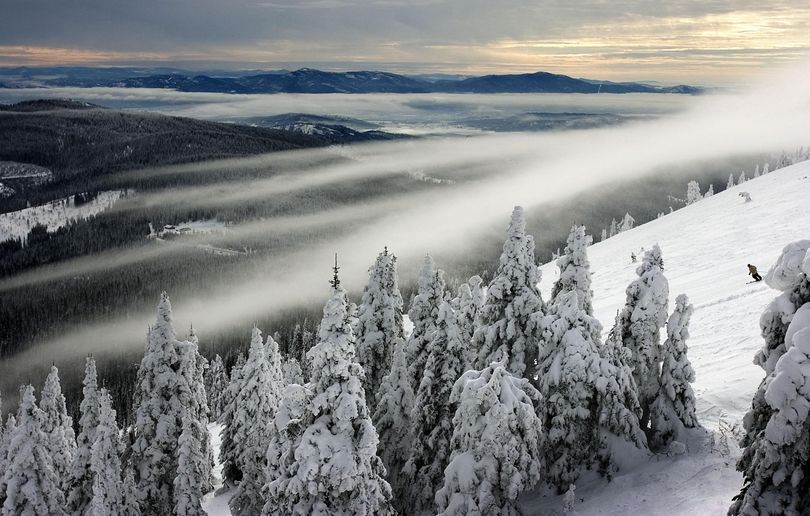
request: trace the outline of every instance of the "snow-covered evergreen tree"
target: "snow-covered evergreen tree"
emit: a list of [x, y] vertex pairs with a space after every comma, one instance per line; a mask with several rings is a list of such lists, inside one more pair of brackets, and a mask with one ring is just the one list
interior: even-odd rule
[[477, 362], [478, 350], [473, 343], [472, 339], [475, 331], [478, 327], [480, 323], [480, 314], [486, 299], [486, 291], [482, 285], [483, 280], [477, 275], [473, 275], [466, 283], [462, 283], [458, 290], [458, 295], [454, 300], [453, 306], [457, 313], [459, 328], [461, 332], [463, 340], [467, 349], [466, 367], [474, 367]]
[[739, 185], [747, 181], [746, 175], [744, 170], [741, 171], [736, 184]]
[[592, 242], [592, 237], [585, 233], [585, 227], [581, 225], [576, 225], [571, 228], [563, 255], [557, 261], [560, 271], [559, 279], [555, 283], [552, 290], [550, 302], [554, 302], [562, 292], [575, 292], [581, 309], [589, 315], [593, 315], [590, 263], [587, 254], [587, 248]]
[[177, 475], [177, 445], [182, 429], [183, 417], [190, 417], [196, 427], [197, 440], [201, 450], [208, 450], [205, 443], [206, 435], [204, 421], [200, 419], [207, 412], [204, 389], [196, 386], [203, 378], [198, 372], [197, 346], [194, 342], [177, 340], [172, 323], [172, 313], [170, 300], [164, 291], [158, 304], [156, 320], [148, 334], [145, 352], [137, 375], [135, 419], [133, 426], [134, 438], [130, 458], [138, 488], [138, 495], [144, 513], [170, 514], [174, 509], [174, 480]]
[[506, 370], [505, 362], [495, 363], [480, 371], [467, 371], [454, 385], [450, 399], [451, 403], [458, 406], [453, 419], [452, 453], [450, 462], [444, 473], [444, 485], [434, 496], [441, 515], [452, 516], [518, 515], [517, 498], [522, 492], [532, 489], [541, 477], [542, 424], [534, 410], [540, 399], [540, 394], [526, 379], [513, 376]]
[[302, 369], [298, 361], [293, 357], [289, 357], [282, 362], [282, 373], [284, 384], [284, 386], [292, 384], [297, 384], [301, 385], [305, 383]]
[[236, 444], [236, 466], [243, 475], [229, 504], [235, 514], [257, 514], [261, 512], [264, 502], [261, 492], [265, 482], [265, 467], [267, 448], [272, 438], [272, 425], [281, 397], [282, 381], [280, 367], [280, 357], [277, 345], [271, 337], [267, 337], [267, 345], [263, 344], [261, 331], [254, 327], [252, 333], [251, 342], [246, 362], [241, 371], [241, 388], [237, 393], [235, 403], [236, 408], [232, 422], [232, 438]]
[[713, 196], [714, 194], [713, 184], [710, 184], [708, 188], [703, 197], [703, 198], [707, 198]]
[[418, 277], [418, 291], [412, 300], [410, 309], [408, 313], [413, 328], [407, 342], [406, 353], [413, 390], [418, 388], [429, 352], [428, 347], [432, 339], [432, 335], [435, 330], [439, 306], [444, 299], [445, 291], [445, 283], [443, 270], [435, 268], [433, 259], [430, 255], [426, 255]]
[[596, 410], [598, 395], [596, 385], [601, 373], [601, 360], [599, 349], [598, 337], [601, 324], [580, 308], [576, 292], [562, 292], [554, 303], [549, 304], [547, 315], [540, 317], [537, 324], [541, 328], [540, 353], [538, 361], [538, 387], [544, 401], [537, 411], [546, 432], [546, 444], [544, 450], [545, 479], [561, 493], [577, 480], [581, 472], [595, 464], [599, 440], [598, 432], [599, 422]]
[[371, 409], [376, 406], [377, 393], [383, 378], [391, 368], [391, 361], [394, 348], [404, 339], [403, 318], [403, 301], [399, 290], [395, 256], [385, 249], [377, 258], [374, 264], [369, 270], [369, 280], [362, 297], [362, 301], [358, 311], [358, 321], [356, 339], [357, 358], [365, 373], [365, 378], [363, 384], [368, 405]]
[[209, 459], [204, 462], [203, 480], [200, 495], [212, 489], [214, 480], [212, 471], [213, 465], [213, 448], [211, 442], [211, 437], [207, 427], [209, 422], [210, 412], [207, 393], [205, 389], [205, 377], [210, 364], [207, 360], [199, 351], [199, 343], [196, 333], [192, 327], [189, 334], [189, 340], [179, 344], [179, 351], [181, 355], [181, 367], [179, 373], [183, 382], [187, 387], [181, 388], [180, 400], [186, 410], [181, 416], [181, 430], [186, 413], [190, 419], [193, 434], [201, 453]]
[[400, 482], [400, 472], [408, 458], [411, 448], [410, 443], [411, 413], [414, 403], [414, 393], [411, 387], [403, 343], [399, 343], [395, 348], [390, 372], [383, 379], [379, 392], [379, 400], [372, 419], [379, 436], [378, 454], [382, 460], [388, 473], [387, 479], [392, 486], [395, 493], [401, 493], [403, 487]]
[[79, 433], [77, 439], [77, 447], [73, 457], [69, 482], [66, 490], [68, 512], [72, 514], [80, 514], [84, 513], [92, 498], [92, 493], [94, 477], [91, 467], [92, 446], [95, 441], [97, 428], [99, 424], [99, 414], [100, 406], [97, 382], [97, 372], [94, 357], [87, 357], [83, 385], [83, 397], [80, 406]]
[[766, 379], [765, 400], [772, 411], [745, 476], [746, 483], [730, 514], [801, 515], [810, 513], [810, 500], [807, 495], [810, 490], [810, 477], [807, 473], [810, 468], [810, 419], [807, 414], [810, 403], [810, 393], [807, 388], [810, 383], [810, 304], [806, 303], [796, 311], [785, 334], [787, 350], [778, 361], [772, 374]]
[[536, 363], [537, 351], [537, 339], [531, 332], [530, 323], [531, 315], [543, 309], [543, 303], [537, 286], [540, 280], [540, 272], [535, 263], [535, 248], [533, 236], [527, 234], [522, 207], [515, 207], [507, 231], [507, 238], [504, 244], [497, 271], [487, 290], [485, 303], [481, 310], [480, 325], [473, 336], [473, 346], [479, 350], [477, 369], [483, 369], [493, 362], [508, 357], [507, 369], [516, 376], [531, 378]]
[[93, 476], [92, 499], [90, 505], [90, 515], [95, 516], [117, 516], [124, 505], [124, 494], [120, 459], [118, 455], [119, 444], [119, 430], [116, 420], [116, 413], [112, 406], [112, 400], [106, 389], [101, 389], [99, 393], [99, 421], [91, 451], [91, 469]]
[[13, 413], [9, 413], [7, 417], [0, 442], [0, 509], [5, 499], [6, 487], [3, 472], [7, 471], [9, 457], [8, 456], [8, 451], [10, 446], [10, 442], [16, 427], [16, 419]]
[[221, 356], [217, 354], [212, 360], [206, 374], [206, 381], [205, 386], [208, 399], [208, 405], [210, 412], [210, 419], [216, 421], [221, 417], [225, 400], [224, 394], [227, 389], [229, 381]]
[[276, 514], [301, 515], [317, 514], [386, 515], [394, 513], [390, 503], [391, 492], [389, 484], [384, 480], [385, 469], [377, 454], [378, 437], [370, 417], [362, 385], [363, 369], [355, 360], [354, 337], [347, 315], [346, 293], [339, 285], [336, 268], [332, 294], [325, 306], [319, 334], [320, 342], [307, 353], [311, 366], [311, 382], [308, 386], [310, 400], [305, 411], [294, 425], [303, 430], [290, 453], [295, 458], [269, 485], [267, 491], [269, 498], [265, 508], [273, 508]]
[[599, 448], [598, 455], [600, 472], [609, 477], [618, 469], [617, 463], [626, 460], [629, 448], [622, 443], [629, 443], [643, 454], [647, 453], [647, 439], [639, 424], [640, 406], [638, 400], [637, 387], [633, 378], [630, 351], [623, 346], [620, 320], [617, 312], [616, 321], [600, 351], [601, 356], [600, 375], [596, 382], [598, 397]]
[[44, 415], [42, 428], [48, 440], [48, 450], [53, 462], [54, 471], [58, 477], [63, 490], [67, 488], [74, 454], [76, 449], [76, 442], [72, 418], [68, 416], [65, 403], [65, 398], [62, 392], [57, 368], [52, 366], [41, 393], [39, 406]]
[[223, 426], [221, 433], [221, 442], [219, 456], [219, 460], [223, 467], [222, 472], [224, 481], [235, 482], [241, 480], [241, 473], [238, 467], [238, 442], [234, 437], [239, 428], [233, 423], [238, 409], [236, 402], [238, 394], [242, 388], [242, 372], [245, 362], [244, 355], [240, 354], [230, 373], [230, 381], [227, 388], [223, 393], [223, 410], [219, 421]]
[[635, 223], [635, 219], [628, 213], [626, 213], [618, 227], [618, 232], [622, 232], [627, 231], [633, 229]]
[[615, 218], [613, 218], [611, 222], [609, 234], [609, 237], [614, 237], [618, 232], [618, 228], [617, 223]]
[[266, 483], [264, 490], [266, 501], [262, 514], [273, 516], [279, 512], [278, 501], [273, 493], [277, 486], [271, 487], [272, 483], [278, 479], [282, 484], [288, 481], [287, 473], [293, 468], [297, 467], [295, 452], [305, 429], [301, 424], [304, 417], [309, 409], [312, 398], [312, 393], [307, 386], [296, 384], [289, 384], [284, 391], [279, 408], [273, 421], [272, 432], [273, 436], [267, 450], [267, 466], [265, 471]]
[[402, 473], [408, 488], [407, 499], [403, 500], [411, 513], [430, 509], [433, 505], [434, 494], [442, 484], [444, 472], [450, 458], [450, 442], [453, 430], [452, 420], [455, 408], [450, 401], [450, 395], [456, 381], [465, 371], [465, 347], [458, 325], [456, 315], [447, 301], [440, 305], [436, 331], [429, 347], [429, 354], [411, 413], [411, 452]]
[[600, 241], [605, 241], [608, 237], [606, 228], [603, 228], [601, 235]]
[[754, 174], [753, 177], [755, 178], [760, 177], [760, 167], [758, 163], [755, 168]]
[[767, 174], [770, 172], [769, 167], [770, 167], [769, 163], [765, 163], [763, 167], [763, 174]]
[[178, 516], [202, 516], [206, 514], [201, 505], [201, 495], [204, 491], [208, 473], [207, 468], [208, 457], [199, 446], [198, 438], [195, 434], [194, 421], [187, 414], [183, 419], [182, 431], [178, 440], [178, 461], [177, 474], [174, 480], [174, 514]]
[[29, 385], [22, 389], [17, 418], [17, 423], [10, 440], [7, 452], [8, 463], [3, 475], [3, 483], [5, 487], [5, 498], [2, 508], [2, 516], [30, 515], [35, 516], [57, 516], [66, 514], [64, 496], [48, 450], [48, 440], [42, 429], [43, 413], [36, 405], [33, 387]]
[[620, 313], [621, 333], [624, 346], [631, 351], [633, 376], [638, 388], [638, 397], [641, 408], [640, 426], [646, 431], [649, 423], [650, 407], [657, 396], [660, 388], [660, 367], [661, 355], [660, 332], [667, 320], [669, 288], [668, 282], [663, 273], [664, 265], [660, 247], [656, 243], [650, 250], [646, 251], [636, 272], [639, 277], [626, 288], [626, 303]]
[[667, 321], [667, 333], [668, 337], [663, 346], [662, 353], [663, 358], [661, 370], [660, 390], [651, 408], [651, 433], [653, 446], [662, 448], [681, 435], [684, 428], [694, 428], [698, 426], [695, 410], [695, 397], [690, 384], [694, 381], [695, 375], [687, 356], [688, 326], [693, 310], [686, 295], [682, 294], [676, 298], [676, 308]]
[[131, 468], [127, 467], [124, 472], [122, 492], [123, 500], [123, 505], [119, 513], [120, 516], [141, 516], [141, 511], [137, 493], [137, 486], [134, 478], [134, 474]]
[[688, 182], [687, 188], [686, 199], [686, 205], [695, 204], [693, 203], [700, 201], [703, 197], [700, 190], [700, 186], [698, 182], [694, 180]]
[[733, 174], [734, 173], [730, 173], [726, 187], [726, 190], [735, 186], [735, 182]]
[[760, 319], [760, 325], [765, 343], [753, 361], [764, 369], [766, 375], [753, 398], [752, 407], [745, 416], [743, 422], [746, 434], [740, 443], [744, 450], [736, 468], [744, 473], [744, 487], [728, 512], [733, 515], [766, 514], [803, 514], [809, 510], [806, 499], [808, 476], [800, 471], [807, 471], [808, 444], [810, 440], [810, 424], [806, 419], [810, 402], [803, 386], [810, 384], [804, 372], [810, 365], [807, 359], [810, 341], [807, 337], [810, 318], [810, 240], [801, 240], [787, 245], [764, 279], [768, 285], [782, 292], [767, 306]]

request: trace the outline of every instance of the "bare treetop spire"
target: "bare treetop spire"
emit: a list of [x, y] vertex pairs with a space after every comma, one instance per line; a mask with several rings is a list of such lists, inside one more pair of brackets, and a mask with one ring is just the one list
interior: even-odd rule
[[339, 254], [335, 253], [335, 264], [333, 268], [333, 274], [334, 272], [333, 278], [330, 282], [330, 283], [335, 290], [339, 287], [340, 283], [338, 272], [339, 272], [338, 259], [338, 255]]

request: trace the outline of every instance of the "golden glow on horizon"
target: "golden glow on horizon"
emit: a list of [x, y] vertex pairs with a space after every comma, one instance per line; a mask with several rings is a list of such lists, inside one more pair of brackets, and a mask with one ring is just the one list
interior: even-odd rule
[[333, 68], [349, 68], [367, 63], [392, 71], [409, 72], [419, 71], [475, 74], [488, 73], [515, 73], [541, 70], [580, 76], [618, 80], [653, 80], [683, 82], [733, 83], [749, 75], [755, 70], [794, 62], [810, 55], [810, 6], [788, 9], [771, 9], [767, 11], [739, 11], [690, 17], [677, 16], [665, 17], [630, 16], [598, 24], [586, 24], [570, 29], [566, 38], [543, 37], [527, 39], [505, 39], [475, 44], [413, 41], [381, 41], [370, 47], [353, 42], [327, 43], [286, 40], [259, 42], [251, 47], [163, 52], [121, 52], [26, 46], [0, 46], [0, 65], [35, 65], [122, 64], [138, 61], [202, 63], [215, 61], [258, 66], [272, 66], [276, 63], [334, 63]]

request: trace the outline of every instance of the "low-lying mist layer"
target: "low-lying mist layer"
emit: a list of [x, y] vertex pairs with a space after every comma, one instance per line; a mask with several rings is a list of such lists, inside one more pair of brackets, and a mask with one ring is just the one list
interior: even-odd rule
[[[417, 191], [403, 198], [392, 191], [390, 200], [375, 201], [374, 207], [346, 208], [334, 213], [306, 214], [299, 219], [265, 220], [238, 230], [256, 235], [284, 227], [293, 232], [299, 227], [338, 220], [354, 221], [353, 229], [320, 239], [311, 245], [269, 257], [259, 270], [199, 298], [172, 296], [178, 328], [192, 323], [202, 337], [220, 328], [245, 325], [278, 310], [320, 301], [327, 292], [327, 282], [335, 252], [339, 252], [343, 283], [355, 291], [362, 288], [368, 266], [386, 244], [395, 252], [407, 271], [428, 251], [445, 257], [472, 252], [482, 233], [497, 225], [505, 225], [513, 205], [539, 210], [549, 203], [577, 196], [587, 191], [644, 176], [662, 167], [743, 154], [762, 153], [805, 145], [810, 129], [810, 76], [805, 69], [783, 74], [741, 95], [699, 98], [689, 110], [657, 119], [608, 129], [506, 136], [500, 135], [389, 143], [350, 150], [347, 161], [287, 175], [287, 180], [273, 178], [223, 187], [223, 197], [237, 203], [296, 188], [303, 189], [416, 169], [430, 177], [434, 170], [456, 170], [456, 183], [439, 191]], [[85, 325], [38, 343], [29, 350], [2, 361], [0, 376], [4, 376], [28, 363], [65, 359], [112, 350], [139, 349], [152, 313], [142, 313], [125, 319]], [[205, 203], [216, 199], [218, 189], [207, 186], [182, 192], [166, 192], [147, 197], [148, 202]], [[85, 272], [108, 261], [104, 256], [76, 261]], [[488, 174], [465, 178], [464, 170], [483, 163], [491, 169]], [[37, 271], [26, 273], [27, 281], [37, 281]], [[543, 233], [543, 227], [529, 227], [530, 232]]]

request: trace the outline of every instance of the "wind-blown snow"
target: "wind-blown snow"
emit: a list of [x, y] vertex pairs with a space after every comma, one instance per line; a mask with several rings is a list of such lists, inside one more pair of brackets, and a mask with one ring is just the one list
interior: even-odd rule
[[[625, 302], [625, 288], [635, 277], [636, 264], [630, 262], [630, 254], [657, 243], [662, 247], [666, 275], [670, 285], [670, 307], [679, 293], [686, 293], [696, 308], [689, 327], [688, 356], [696, 372], [695, 390], [699, 422], [709, 429], [717, 429], [721, 417], [731, 425], [741, 420], [764, 373], [751, 361], [762, 344], [758, 320], [766, 305], [779, 293], [762, 282], [748, 284], [747, 263], [756, 265], [764, 277], [786, 244], [810, 236], [810, 160], [767, 174], [589, 247], [588, 251], [592, 272], [595, 315], [609, 331], [615, 314]], [[637, 470], [622, 472], [609, 484], [602, 480], [587, 482], [577, 486], [576, 514], [632, 514], [661, 515], [724, 514], [742, 485], [742, 476], [734, 470], [736, 445], [730, 435], [731, 456], [711, 452], [708, 443], [691, 442], [687, 454], [671, 458], [657, 456]], [[563, 497], [544, 497], [537, 491], [523, 499], [527, 515], [559, 511]], [[546, 300], [559, 273], [555, 263], [542, 266], [541, 289]], [[747, 202], [737, 194], [749, 191], [753, 202]]]

